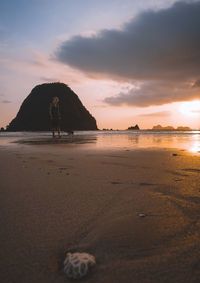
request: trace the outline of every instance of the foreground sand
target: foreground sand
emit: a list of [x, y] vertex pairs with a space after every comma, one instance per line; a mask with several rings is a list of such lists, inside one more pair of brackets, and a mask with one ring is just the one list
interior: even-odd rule
[[[94, 254], [98, 264], [84, 282], [120, 283], [167, 282], [199, 282], [200, 272], [200, 156], [190, 154], [185, 151], [175, 150], [128, 150], [123, 148], [116, 150], [98, 150], [80, 145], [26, 145], [20, 144], [12, 147], [0, 146], [0, 176], [1, 180], [0, 199], [1, 214], [0, 221], [1, 263], [0, 282], [6, 283], [69, 282], [64, 273], [62, 264], [66, 250], [84, 251]], [[139, 217], [140, 212], [146, 217]]]

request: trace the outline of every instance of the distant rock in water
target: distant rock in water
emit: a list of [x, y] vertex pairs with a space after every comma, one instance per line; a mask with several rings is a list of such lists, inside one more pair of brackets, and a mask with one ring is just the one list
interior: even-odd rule
[[53, 97], [56, 96], [60, 99], [59, 104], [62, 120], [61, 118], [61, 130], [97, 130], [97, 126], [95, 118], [93, 117], [83, 105], [76, 94], [64, 83], [44, 83], [46, 84], [37, 85], [31, 92], [23, 102], [16, 117], [10, 123], [7, 128], [8, 131], [47, 131], [51, 129], [51, 123], [49, 115], [49, 106], [51, 102]]
[[153, 126], [152, 130], [165, 130], [169, 131], [172, 130], [172, 131], [176, 129], [172, 126], [164, 126], [164, 127], [160, 125], [155, 125], [157, 126]]
[[139, 126], [137, 124], [134, 126], [132, 126], [127, 129], [128, 130], [140, 130]]
[[189, 127], [185, 126], [180, 126], [176, 128], [175, 128], [172, 126], [164, 126], [164, 127], [160, 125], [156, 125], [158, 126], [153, 126], [152, 130], [156, 130], [163, 131], [161, 130], [166, 131], [190, 131], [193, 130]]

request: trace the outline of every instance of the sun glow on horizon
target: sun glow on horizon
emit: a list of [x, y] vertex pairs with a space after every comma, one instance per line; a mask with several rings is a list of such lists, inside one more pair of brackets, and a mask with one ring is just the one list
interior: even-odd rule
[[195, 101], [190, 101], [181, 103], [180, 108], [179, 106], [179, 111], [186, 116], [193, 118], [198, 118], [200, 115], [200, 100], [193, 100]]

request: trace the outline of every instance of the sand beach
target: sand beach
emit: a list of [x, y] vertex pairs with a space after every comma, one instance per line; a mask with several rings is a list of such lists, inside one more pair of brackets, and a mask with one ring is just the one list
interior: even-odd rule
[[94, 146], [98, 137], [92, 136], [86, 138], [79, 136], [74, 138], [66, 137], [52, 141], [49, 137], [29, 139], [11, 138], [15, 143], [2, 142], [0, 148], [1, 212], [0, 219], [1, 263], [0, 282], [7, 283], [34, 283], [39, 282], [58, 283], [71, 282], [63, 272], [63, 262], [66, 251], [81, 251], [90, 253], [95, 256], [97, 265], [82, 282], [108, 283], [113, 282], [118, 283], [199, 282], [200, 268], [200, 154], [179, 148], [157, 147], [151, 148], [129, 147], [119, 143], [117, 147], [100, 147]]

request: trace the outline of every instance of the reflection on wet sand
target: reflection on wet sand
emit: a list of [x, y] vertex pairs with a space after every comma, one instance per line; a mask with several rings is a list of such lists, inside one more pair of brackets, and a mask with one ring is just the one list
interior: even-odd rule
[[133, 149], [146, 148], [176, 148], [186, 150], [190, 152], [196, 153], [200, 152], [200, 134], [188, 135], [158, 135], [154, 134], [150, 135], [136, 134], [138, 135], [98, 135], [97, 140], [96, 146], [99, 148], [125, 148]]
[[29, 139], [31, 138], [16, 140], [18, 141], [14, 141], [14, 143], [26, 144], [35, 145], [42, 145], [67, 144], [85, 144], [96, 143], [97, 139], [97, 137], [95, 136], [73, 136], [69, 135], [71, 136], [67, 136], [60, 138], [53, 138], [45, 137], [35, 138]]
[[58, 145], [81, 144], [85, 147], [89, 146], [90, 148], [103, 149], [113, 149], [113, 150], [122, 148], [131, 149], [157, 148], [161, 148], [165, 149], [170, 148], [186, 150], [193, 153], [200, 153], [200, 132], [198, 131], [182, 133], [173, 133], [147, 132], [143, 131], [137, 132], [127, 132], [123, 131], [115, 132], [106, 132], [96, 131], [94, 132], [75, 132], [75, 135], [63, 135], [61, 139], [57, 138], [52, 138], [48, 133], [41, 135], [41, 133], [29, 133], [29, 135], [20, 134], [9, 136], [0, 136], [0, 145], [6, 145], [15, 143], [34, 145]]

